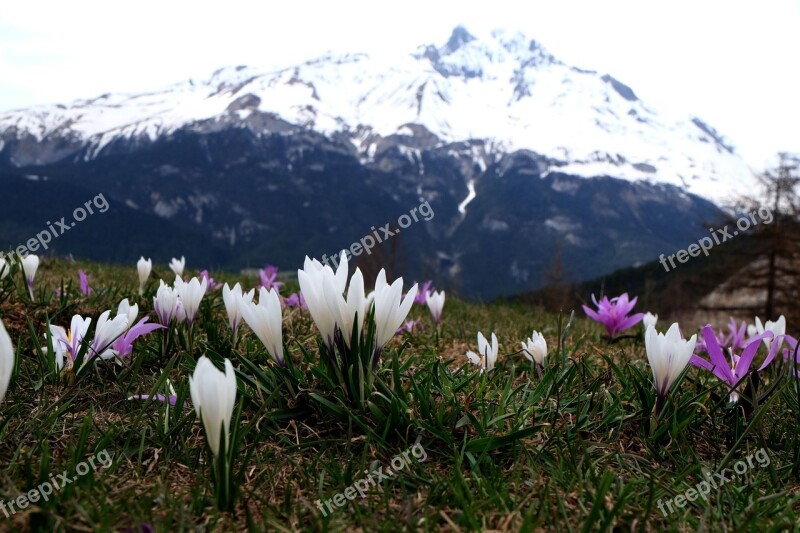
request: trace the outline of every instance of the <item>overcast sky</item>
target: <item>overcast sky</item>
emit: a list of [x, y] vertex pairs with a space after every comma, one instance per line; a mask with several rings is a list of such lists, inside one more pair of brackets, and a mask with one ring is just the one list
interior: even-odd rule
[[30, 0], [5, 3], [0, 10], [0, 111], [46, 103], [63, 103], [115, 91], [134, 92], [159, 88], [188, 78], [205, 79], [218, 67], [243, 64], [266, 67], [285, 67], [325, 53], [361, 51], [377, 56], [410, 53], [420, 44], [444, 44], [454, 26], [461, 24], [478, 36], [498, 27], [521, 32], [541, 42], [551, 53], [568, 64], [609, 73], [630, 86], [651, 108], [700, 116], [727, 137], [756, 169], [773, 162], [777, 150], [800, 151], [800, 107], [796, 96], [800, 91], [800, 0], [612, 1], [482, 1], [404, 0], [384, 2], [354, 0], [281, 2], [229, 0], [210, 4], [177, 0], [139, 0], [135, 2]]

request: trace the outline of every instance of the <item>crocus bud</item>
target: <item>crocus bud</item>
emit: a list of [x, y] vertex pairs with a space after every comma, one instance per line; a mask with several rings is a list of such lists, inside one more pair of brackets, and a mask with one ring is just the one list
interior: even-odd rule
[[40, 263], [40, 259], [37, 255], [29, 254], [22, 261], [22, 265], [31, 298], [32, 300], [34, 296], [33, 289], [35, 276]]
[[665, 396], [672, 385], [679, 376], [691, 359], [698, 335], [694, 335], [688, 340], [684, 340], [680, 333], [678, 323], [673, 323], [666, 334], [659, 333], [652, 327], [648, 328], [645, 335], [645, 344], [648, 360], [653, 373], [654, 382], [657, 394], [656, 413], [660, 412]]
[[236, 334], [242, 319], [242, 309], [245, 304], [252, 302], [255, 293], [254, 289], [244, 294], [240, 284], [236, 283], [232, 289], [226, 282], [223, 288], [223, 300], [229, 320], [229, 324], [234, 335]]
[[198, 416], [202, 421], [209, 445], [215, 457], [219, 455], [219, 449], [223, 432], [227, 450], [230, 436], [230, 425], [236, 397], [236, 380], [234, 370], [230, 361], [225, 358], [225, 373], [219, 371], [205, 355], [199, 359], [193, 374], [189, 379], [190, 391], [191, 398]]
[[144, 288], [152, 270], [152, 260], [150, 259], [145, 260], [142, 256], [137, 263], [137, 267], [139, 279], [139, 294], [142, 295], [144, 291]]
[[436, 292], [431, 291], [427, 294], [426, 301], [428, 307], [437, 326], [440, 324], [442, 311], [445, 301], [445, 291]]
[[284, 356], [282, 340], [282, 311], [278, 291], [273, 289], [268, 290], [262, 286], [259, 295], [259, 301], [257, 305], [251, 302], [241, 302], [241, 312], [244, 319], [264, 345], [271, 356], [278, 364], [284, 365]]

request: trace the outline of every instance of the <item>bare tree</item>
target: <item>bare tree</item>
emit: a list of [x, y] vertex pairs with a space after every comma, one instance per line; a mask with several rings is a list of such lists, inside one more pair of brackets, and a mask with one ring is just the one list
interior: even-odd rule
[[[701, 307], [705, 310], [762, 315], [768, 319], [774, 319], [782, 313], [789, 318], [800, 318], [800, 311], [796, 305], [797, 299], [800, 294], [800, 189], [800, 156], [781, 153], [777, 167], [766, 171], [758, 177], [760, 190], [751, 197], [741, 199], [735, 207], [735, 215], [723, 222], [733, 226], [747, 218], [757, 224], [748, 230], [746, 239], [740, 239], [714, 252], [719, 255], [719, 268], [706, 274], [706, 278], [717, 283], [717, 288], [705, 298]], [[728, 275], [720, 275], [722, 270], [726, 270]]]
[[798, 260], [800, 256], [800, 235], [798, 235], [798, 223], [800, 212], [800, 197], [797, 190], [800, 178], [797, 173], [800, 162], [799, 157], [779, 154], [780, 164], [775, 171], [767, 171], [759, 178], [770, 200], [774, 222], [761, 231], [762, 243], [767, 260], [765, 276], [766, 290], [765, 314], [770, 317], [790, 306], [795, 300], [786, 301], [788, 293], [797, 291]]

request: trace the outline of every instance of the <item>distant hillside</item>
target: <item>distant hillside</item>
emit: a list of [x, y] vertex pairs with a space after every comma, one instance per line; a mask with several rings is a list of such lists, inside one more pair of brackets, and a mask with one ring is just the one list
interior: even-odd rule
[[[701, 255], [691, 258], [687, 262], [667, 271], [659, 260], [635, 267], [624, 268], [583, 283], [552, 285], [511, 299], [552, 309], [575, 309], [581, 313], [580, 304], [591, 304], [592, 293], [599, 298], [601, 294], [613, 296], [626, 292], [639, 298], [636, 310], [657, 312], [663, 318], [683, 316], [693, 313], [701, 306], [707, 306], [711, 303], [703, 300], [727, 281], [733, 280], [746, 262], [746, 258], [758, 240], [758, 234], [742, 235], [710, 250], [709, 256]], [[665, 255], [676, 254], [677, 250], [664, 251]]]

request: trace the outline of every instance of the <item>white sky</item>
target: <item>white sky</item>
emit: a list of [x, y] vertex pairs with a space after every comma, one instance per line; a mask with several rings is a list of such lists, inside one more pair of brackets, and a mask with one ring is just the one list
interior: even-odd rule
[[800, 0], [600, 1], [466, 0], [398, 0], [392, 3], [356, 0], [283, 2], [228, 0], [211, 3], [179, 0], [139, 0], [135, 2], [28, 0], [4, 3], [0, 11], [0, 111], [46, 103], [62, 103], [115, 91], [134, 92], [156, 89], [188, 78], [205, 79], [218, 67], [244, 64], [261, 67], [284, 67], [328, 52], [367, 52], [376, 56], [410, 53], [420, 44], [444, 44], [454, 26], [461, 24], [478, 37], [496, 28], [519, 31], [539, 41], [563, 62], [608, 73], [630, 86], [646, 104], [663, 111], [697, 115], [724, 134], [756, 169], [772, 163], [778, 150], [800, 151], [800, 106], [796, 95], [800, 93]]

